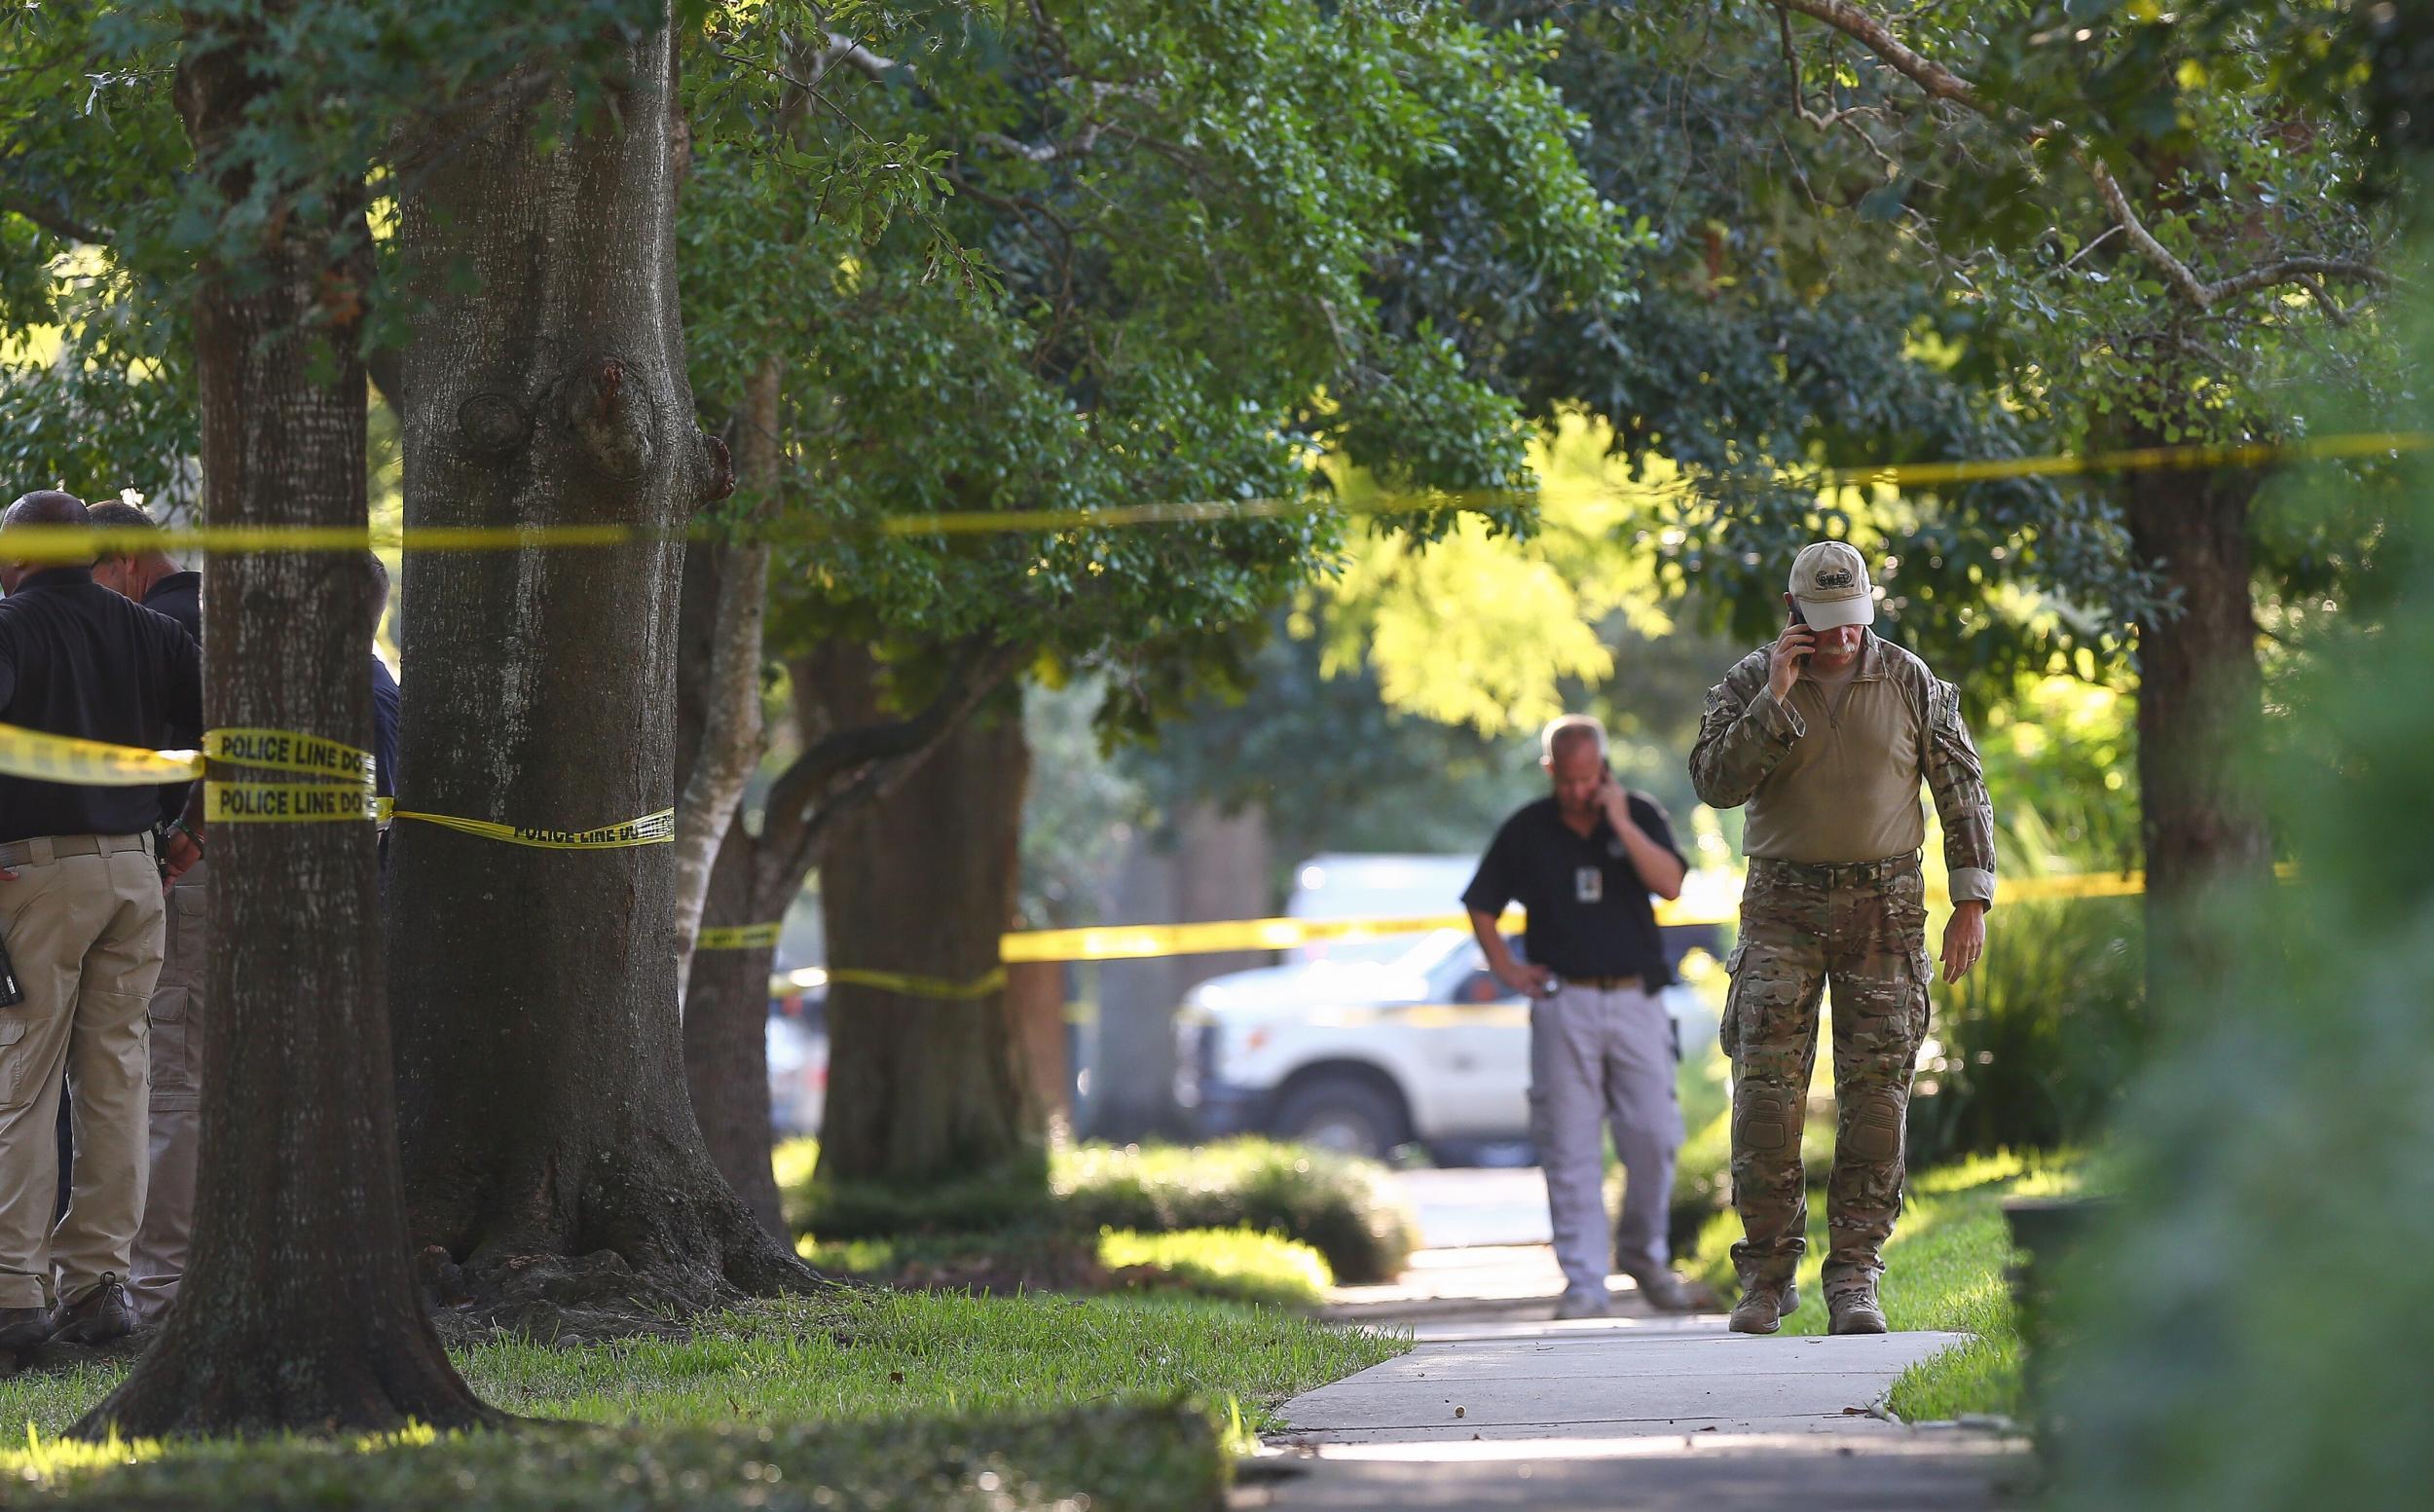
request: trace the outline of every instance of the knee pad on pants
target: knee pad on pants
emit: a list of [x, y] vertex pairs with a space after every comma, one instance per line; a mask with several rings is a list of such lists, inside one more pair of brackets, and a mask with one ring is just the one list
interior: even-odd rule
[[1734, 1119], [1735, 1147], [1746, 1151], [1770, 1153], [1798, 1148], [1803, 1123], [1802, 1099], [1786, 1090], [1770, 1087], [1754, 1088], [1744, 1086], [1737, 1097]]
[[1838, 1136], [1838, 1148], [1854, 1160], [1869, 1163], [1880, 1163], [1897, 1160], [1903, 1150], [1904, 1099], [1886, 1088], [1874, 1088], [1848, 1093]]

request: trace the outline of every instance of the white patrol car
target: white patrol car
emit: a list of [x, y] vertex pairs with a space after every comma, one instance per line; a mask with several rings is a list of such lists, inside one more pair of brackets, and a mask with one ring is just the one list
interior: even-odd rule
[[[1478, 944], [1467, 933], [1448, 929], [1420, 937], [1402, 953], [1384, 961], [1322, 960], [1235, 973], [1206, 980], [1187, 993], [1177, 1016], [1177, 1102], [1201, 1137], [1256, 1131], [1375, 1158], [1416, 1141], [1449, 1164], [1471, 1159], [1483, 1147], [1528, 1141], [1529, 1004], [1490, 975]], [[1714, 1039], [1715, 1018], [1697, 993], [1678, 983], [1663, 993], [1681, 1054], [1695, 1053]], [[1713, 929], [1666, 929], [1668, 953], [1714, 940]]]

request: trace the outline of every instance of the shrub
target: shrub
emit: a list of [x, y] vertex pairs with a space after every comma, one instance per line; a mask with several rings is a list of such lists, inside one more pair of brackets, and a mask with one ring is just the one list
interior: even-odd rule
[[919, 1189], [817, 1183], [809, 1175], [817, 1161], [805, 1141], [793, 1142], [779, 1153], [790, 1217], [800, 1231], [826, 1242], [899, 1235], [994, 1233], [1029, 1229], [1091, 1235], [1106, 1228], [1162, 1235], [1190, 1230], [1247, 1230], [1299, 1241], [1318, 1251], [1338, 1280], [1356, 1283], [1390, 1279], [1400, 1272], [1416, 1241], [1416, 1219], [1386, 1192], [1383, 1166], [1324, 1151], [1244, 1137], [1199, 1147], [1073, 1146], [1053, 1153], [1044, 1182], [1036, 1170], [998, 1172]]
[[[2345, 471], [2317, 471], [2292, 529], [2341, 519], [2362, 501], [2393, 509], [2366, 578], [2301, 648], [2314, 670], [2276, 692], [2282, 752], [2259, 781], [2298, 868], [2292, 886], [2260, 878], [2217, 906], [2158, 981], [2158, 1012], [2171, 1030], [2121, 1120], [2131, 1149], [2129, 1202], [2079, 1271], [2078, 1305], [2062, 1316], [2057, 1369], [2036, 1366], [2053, 1429], [2054, 1507], [2140, 1511], [2423, 1505], [2434, 1468], [2433, 1326], [2414, 1279], [2434, 1239], [2428, 1145], [2434, 1141], [2434, 1042], [2426, 1021], [2434, 976], [2434, 808], [2425, 794], [2434, 708], [2415, 682], [2434, 652], [2434, 495], [2423, 460], [2404, 459], [2361, 483]], [[2394, 599], [2388, 618], [2344, 617]]]
[[2132, 1078], [2147, 1042], [2140, 899], [2040, 900], [1999, 906], [1990, 917], [1986, 952], [1976, 972], [1951, 987], [1937, 987], [1935, 1042], [1921, 1067], [1910, 1110], [1909, 1134], [1912, 1162], [1926, 1164], [2006, 1149], [2049, 1149], [2089, 1142], [2099, 1133]]
[[1092, 1228], [1125, 1228], [1152, 1232], [1240, 1227], [1308, 1242], [1323, 1256], [1339, 1280], [1355, 1283], [1388, 1280], [1399, 1274], [1416, 1243], [1416, 1220], [1385, 1192], [1383, 1166], [1328, 1152], [1255, 1138], [1241, 1138], [1202, 1147], [1079, 1147], [1059, 1154], [1051, 1172], [1058, 1203], [1079, 1221]]
[[1098, 1260], [1112, 1270], [1145, 1268], [1170, 1274], [1196, 1293], [1272, 1305], [1314, 1307], [1322, 1303], [1334, 1279], [1324, 1257], [1310, 1245], [1271, 1235], [1235, 1229], [1188, 1231], [1153, 1235], [1114, 1230], [1101, 1231]]
[[1145, 1234], [1129, 1230], [1103, 1230], [1094, 1235], [1068, 1229], [1033, 1228], [821, 1242], [806, 1238], [797, 1247], [805, 1260], [823, 1272], [899, 1287], [936, 1287], [1004, 1294], [1020, 1291], [1102, 1292], [1171, 1289], [1212, 1298], [1272, 1306], [1314, 1307], [1322, 1303], [1334, 1279], [1323, 1257], [1311, 1246], [1273, 1235], [1241, 1229]]

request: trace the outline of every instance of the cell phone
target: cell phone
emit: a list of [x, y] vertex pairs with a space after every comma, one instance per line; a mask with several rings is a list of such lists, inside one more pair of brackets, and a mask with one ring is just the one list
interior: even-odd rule
[[24, 1002], [25, 993], [6, 950], [4, 943], [0, 943], [0, 1007], [13, 1007]]
[[1788, 615], [1787, 628], [1794, 626], [1806, 627], [1807, 623], [1804, 612], [1796, 601], [1789, 608]]

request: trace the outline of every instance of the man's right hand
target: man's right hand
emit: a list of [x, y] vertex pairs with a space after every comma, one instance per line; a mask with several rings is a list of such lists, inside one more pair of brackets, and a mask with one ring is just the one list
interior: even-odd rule
[[1546, 995], [1554, 980], [1554, 973], [1542, 965], [1514, 961], [1494, 974], [1509, 988], [1532, 999]]
[[1769, 687], [1774, 697], [1780, 702], [1788, 698], [1806, 658], [1814, 649], [1815, 634], [1807, 625], [1794, 624], [1788, 627], [1772, 647], [1769, 668]]
[[190, 830], [180, 828], [169, 830], [164, 858], [164, 892], [203, 857], [203, 852], [198, 836]]

